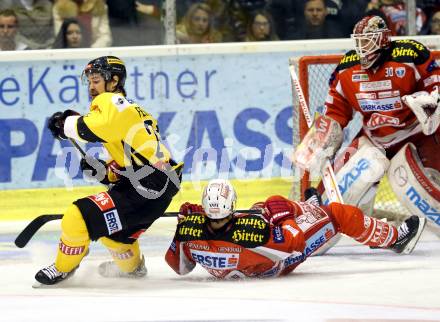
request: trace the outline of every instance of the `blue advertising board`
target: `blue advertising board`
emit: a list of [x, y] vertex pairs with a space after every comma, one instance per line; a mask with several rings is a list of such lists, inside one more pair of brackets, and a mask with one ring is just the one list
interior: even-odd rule
[[[176, 160], [185, 162], [184, 180], [196, 180], [209, 179], [220, 175], [230, 178], [264, 178], [291, 174], [291, 166], [288, 157], [292, 150], [292, 96], [288, 68], [289, 52], [244, 53], [168, 56], [119, 56], [125, 61], [128, 74], [126, 83], [127, 95], [158, 119], [161, 134]], [[0, 61], [0, 166], [0, 189], [7, 189], [63, 186], [72, 177], [71, 185], [85, 184], [78, 169], [78, 157], [68, 141], [59, 142], [53, 139], [46, 127], [47, 118], [57, 111], [71, 108], [86, 114], [90, 103], [86, 85], [81, 84], [80, 75], [88, 59], [65, 59], [21, 61], [14, 63]], [[66, 173], [65, 163], [72, 165]]]

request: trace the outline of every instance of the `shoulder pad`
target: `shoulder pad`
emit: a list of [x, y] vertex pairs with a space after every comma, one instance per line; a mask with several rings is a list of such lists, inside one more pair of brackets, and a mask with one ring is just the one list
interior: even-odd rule
[[419, 42], [409, 39], [403, 40], [396, 40], [391, 42], [390, 50], [391, 60], [398, 62], [406, 62], [413, 63], [417, 65], [425, 63], [429, 59], [430, 55], [429, 49]]
[[351, 67], [359, 64], [361, 62], [360, 61], [359, 57], [355, 51], [356, 50], [352, 50], [348, 52], [347, 52], [340, 61], [336, 69], [336, 71], [340, 71]]

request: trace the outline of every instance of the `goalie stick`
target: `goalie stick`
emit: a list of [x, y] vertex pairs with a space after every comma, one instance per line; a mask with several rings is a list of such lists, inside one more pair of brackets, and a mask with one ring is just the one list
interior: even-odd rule
[[[28, 243], [42, 226], [47, 223], [55, 220], [62, 219], [63, 214], [43, 214], [33, 219], [22, 231], [16, 238], [14, 242], [17, 247], [21, 248], [25, 247]], [[248, 210], [236, 210], [235, 213], [261, 214], [261, 210], [257, 209], [252, 209]], [[162, 217], [174, 217], [178, 216], [179, 212], [165, 212]]]
[[[336, 202], [343, 203], [343, 201], [332, 166], [328, 158], [327, 157], [324, 167], [321, 171], [322, 182], [323, 182], [328, 199], [332, 202]], [[310, 113], [304, 94], [296, 72], [291, 60], [289, 64], [289, 69], [293, 87], [298, 97], [299, 103], [308, 127], [309, 129], [313, 124], [313, 120]]]

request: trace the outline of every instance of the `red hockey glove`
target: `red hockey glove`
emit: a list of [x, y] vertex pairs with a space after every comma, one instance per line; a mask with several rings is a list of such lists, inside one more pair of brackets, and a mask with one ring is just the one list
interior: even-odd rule
[[204, 210], [202, 206], [197, 204], [192, 204], [188, 202], [184, 202], [180, 207], [178, 218], [178, 220], [179, 220], [190, 214], [197, 213], [204, 213]]
[[264, 206], [264, 216], [269, 223], [274, 226], [278, 225], [283, 221], [289, 217], [294, 218], [295, 209], [293, 205], [290, 201], [285, 198], [281, 196], [271, 196], [265, 201]]

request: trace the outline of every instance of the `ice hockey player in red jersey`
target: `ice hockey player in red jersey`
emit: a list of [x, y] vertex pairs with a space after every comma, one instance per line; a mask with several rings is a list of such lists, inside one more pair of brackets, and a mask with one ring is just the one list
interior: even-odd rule
[[236, 194], [232, 185], [226, 180], [216, 179], [209, 182], [203, 193], [202, 205], [186, 203], [182, 205], [174, 238], [165, 256], [166, 261], [178, 275], [186, 274], [193, 270], [197, 263], [217, 278], [233, 279], [244, 277], [273, 277], [287, 274], [304, 261], [337, 233], [341, 232], [366, 245], [379, 248], [387, 248], [399, 253], [409, 254], [414, 248], [424, 228], [426, 219], [411, 215], [398, 229], [388, 223], [364, 215], [357, 207], [335, 203], [325, 206], [318, 205], [317, 194], [305, 202], [293, 202], [281, 196], [275, 195], [270, 197], [264, 202], [256, 203], [252, 208], [261, 210], [261, 215], [235, 213]]
[[294, 153], [294, 160], [297, 165], [313, 172], [319, 171], [326, 158], [333, 158], [341, 145], [343, 136], [342, 131], [353, 117], [355, 111], [362, 115], [363, 122], [361, 131], [345, 152], [339, 154], [334, 163], [336, 175], [344, 202], [360, 207], [366, 215], [371, 215], [376, 190], [381, 179], [387, 174], [391, 186], [400, 202], [413, 214], [429, 219], [440, 227], [440, 159], [437, 155], [440, 148], [440, 112], [439, 103], [440, 69], [430, 51], [421, 43], [410, 39], [390, 41], [390, 31], [382, 18], [375, 16], [366, 16], [355, 25], [352, 37], [355, 42], [355, 49], [345, 54], [331, 76], [330, 87], [325, 103], [324, 114], [318, 118]]

